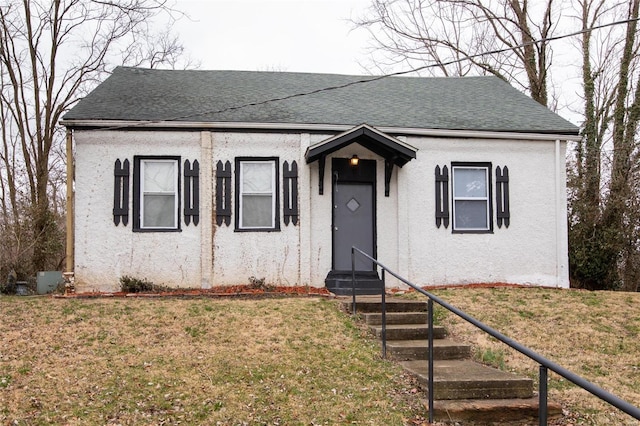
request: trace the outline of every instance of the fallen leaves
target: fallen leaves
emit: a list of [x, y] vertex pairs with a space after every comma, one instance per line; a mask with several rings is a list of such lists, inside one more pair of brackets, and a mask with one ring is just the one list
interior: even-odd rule
[[103, 424], [107, 425], [146, 424], [337, 424], [355, 422], [362, 424], [398, 424], [415, 409], [420, 409], [418, 395], [395, 393], [398, 388], [412, 389], [414, 385], [405, 385], [398, 366], [378, 361], [378, 346], [362, 337], [351, 319], [337, 309], [335, 304], [322, 297], [238, 298], [198, 297], [140, 298], [112, 297], [84, 298], [0, 297], [0, 424]]
[[211, 297], [234, 296], [276, 296], [280, 295], [301, 296], [330, 296], [331, 294], [326, 288], [322, 287], [300, 286], [267, 286], [257, 287], [249, 284], [245, 285], [218, 286], [207, 289], [182, 289], [178, 288], [169, 290], [161, 291], [132, 293], [118, 292], [84, 292], [72, 293], [61, 295], [53, 295], [57, 298], [114, 298], [133, 297], [144, 298], [177, 297]]

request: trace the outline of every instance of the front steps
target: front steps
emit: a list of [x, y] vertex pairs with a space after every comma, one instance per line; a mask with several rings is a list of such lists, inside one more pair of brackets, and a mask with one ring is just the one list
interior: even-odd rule
[[[471, 360], [471, 346], [446, 338], [446, 329], [434, 325], [434, 419], [444, 421], [471, 421], [475, 424], [503, 422], [525, 422], [520, 424], [537, 424], [538, 408], [538, 397], [534, 396], [533, 383], [531, 379], [486, 366]], [[425, 389], [428, 387], [428, 339], [426, 303], [419, 301], [410, 301], [396, 298], [387, 298], [386, 331], [387, 347], [386, 352], [388, 357], [399, 362], [405, 370], [416, 376]], [[362, 317], [374, 335], [381, 340], [382, 333], [381, 296], [359, 296], [357, 300], [356, 312]], [[562, 411], [560, 405], [548, 402], [548, 418], [561, 416]], [[343, 310], [351, 312], [352, 298], [344, 298], [341, 302]]]
[[[470, 360], [438, 360], [434, 365], [434, 394], [437, 399], [495, 399], [528, 398], [533, 396], [533, 384], [531, 379], [518, 376], [495, 369]], [[413, 360], [400, 362], [404, 369], [413, 373], [426, 388], [428, 384], [428, 363], [424, 360]]]

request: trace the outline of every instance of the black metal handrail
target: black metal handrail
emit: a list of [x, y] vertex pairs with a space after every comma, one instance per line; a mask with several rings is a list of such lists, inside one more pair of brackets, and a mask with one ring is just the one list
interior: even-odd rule
[[548, 359], [534, 351], [497, 331], [444, 301], [438, 297], [424, 290], [397, 274], [369, 255], [356, 247], [352, 247], [351, 253], [352, 269], [352, 313], [356, 315], [355, 264], [356, 252], [374, 262], [382, 271], [382, 287], [381, 291], [382, 301], [382, 356], [386, 358], [386, 314], [385, 285], [385, 271], [399, 280], [427, 297], [428, 313], [428, 376], [429, 423], [433, 422], [434, 403], [433, 367], [433, 302], [434, 302], [524, 355], [535, 361], [539, 364], [539, 425], [547, 425], [547, 386], [548, 370], [552, 371], [599, 398], [640, 421], [640, 409]]

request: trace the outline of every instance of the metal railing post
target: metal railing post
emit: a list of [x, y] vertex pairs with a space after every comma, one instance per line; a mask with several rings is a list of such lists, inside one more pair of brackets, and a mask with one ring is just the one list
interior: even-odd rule
[[353, 246], [351, 249], [351, 262], [352, 284], [352, 313], [353, 317], [356, 317], [356, 293], [355, 266], [355, 249]]
[[544, 365], [540, 365], [539, 368], [539, 426], [546, 426], [547, 424], [548, 411], [547, 406], [548, 384], [548, 369]]
[[430, 297], [427, 302], [428, 310], [428, 401], [429, 423], [434, 423], [434, 348], [433, 344], [434, 336], [433, 327], [434, 329], [433, 318], [433, 301]]
[[385, 269], [382, 269], [382, 283], [381, 298], [382, 332], [382, 358], [386, 360], [386, 348], [387, 344], [386, 337], [386, 303], [385, 280]]

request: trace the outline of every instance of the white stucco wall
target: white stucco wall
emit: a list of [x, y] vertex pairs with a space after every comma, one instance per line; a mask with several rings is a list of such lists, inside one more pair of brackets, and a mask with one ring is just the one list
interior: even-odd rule
[[[277, 285], [309, 285], [309, 276], [301, 277], [300, 240], [301, 226], [285, 225], [282, 215], [282, 183], [283, 163], [296, 161], [300, 170], [306, 167], [301, 156], [301, 134], [237, 133], [212, 133], [214, 164], [219, 160], [230, 161], [233, 171], [230, 186], [235, 189], [235, 157], [278, 157], [280, 204], [280, 231], [270, 232], [237, 232], [235, 228], [235, 210], [237, 201], [232, 193], [232, 222], [230, 226], [223, 225], [214, 227], [213, 276], [212, 281], [214, 285], [224, 285], [247, 284], [251, 276], [260, 279], [264, 278], [266, 283]], [[307, 196], [304, 190], [304, 185], [300, 185], [300, 199], [304, 200]], [[309, 212], [305, 211], [302, 216], [307, 220]]]
[[[500, 282], [568, 287], [566, 235], [566, 193], [564, 165], [565, 144], [554, 141], [526, 141], [440, 138], [409, 136], [403, 140], [418, 149], [417, 158], [401, 168], [394, 168], [389, 197], [384, 196], [384, 160], [358, 144], [353, 144], [327, 157], [324, 178], [324, 195], [318, 195], [318, 163], [306, 164], [304, 154], [309, 145], [328, 138], [331, 134], [158, 131], [75, 131], [76, 146], [76, 280], [79, 290], [116, 290], [119, 277], [129, 275], [177, 287], [208, 287], [220, 285], [246, 284], [251, 276], [276, 285], [306, 285], [322, 287], [332, 261], [331, 216], [331, 157], [358, 157], [377, 161], [376, 203], [377, 253], [380, 261], [418, 285]], [[144, 233], [132, 232], [132, 190], [130, 198], [130, 221], [127, 227], [113, 224], [113, 169], [115, 160], [128, 158], [132, 165], [134, 155], [170, 155], [200, 162], [200, 226], [181, 226], [182, 232]], [[510, 176], [510, 227], [497, 228], [495, 216], [495, 197], [491, 201], [493, 205], [493, 234], [453, 234], [451, 223], [447, 229], [435, 226], [435, 165], [450, 166], [454, 161], [492, 163], [492, 186], [495, 195], [495, 166], [508, 166]], [[232, 190], [232, 225], [215, 225], [215, 166], [218, 160], [229, 161], [235, 171], [235, 157], [279, 157], [280, 232], [236, 232], [235, 227], [235, 195]], [[296, 161], [299, 169], [299, 223], [285, 225], [282, 216], [282, 163]], [[387, 286], [400, 286], [397, 280], [388, 277]], [[232, 173], [232, 189], [236, 174]]]
[[[133, 161], [135, 155], [168, 155], [181, 157], [181, 171], [185, 159], [200, 161], [200, 134], [196, 132], [95, 131], [76, 131], [74, 135], [76, 164], [75, 199], [75, 275], [77, 290], [82, 291], [119, 291], [119, 278], [125, 275], [175, 287], [201, 287], [200, 264], [200, 228], [182, 223], [180, 232], [133, 232]], [[130, 173], [129, 222], [127, 226], [115, 225], [113, 220], [114, 166], [116, 159], [130, 159]]]
[[[406, 252], [399, 254], [407, 259], [405, 267], [411, 281], [426, 285], [497, 282], [569, 287], [566, 247], [566, 190], [564, 169], [565, 143], [557, 153], [555, 141], [465, 140], [408, 138], [407, 142], [419, 149], [419, 160], [408, 164], [400, 173], [400, 183], [396, 190], [411, 194], [404, 202], [409, 215], [406, 228], [401, 226], [400, 239], [407, 239]], [[452, 233], [452, 221], [448, 228], [435, 226], [435, 194], [434, 171], [436, 165], [448, 166], [451, 174], [451, 161], [470, 162], [490, 162], [492, 166], [493, 208], [493, 233]], [[507, 166], [509, 170], [510, 226], [498, 228], [496, 224], [495, 201], [495, 166]], [[559, 170], [556, 166], [558, 161], [563, 165]]]

